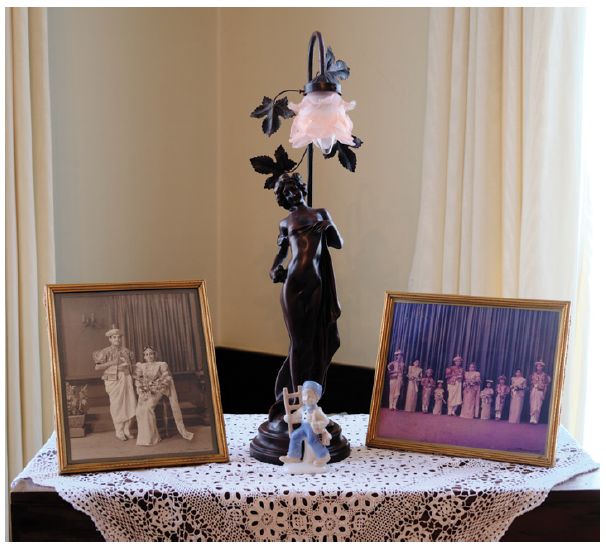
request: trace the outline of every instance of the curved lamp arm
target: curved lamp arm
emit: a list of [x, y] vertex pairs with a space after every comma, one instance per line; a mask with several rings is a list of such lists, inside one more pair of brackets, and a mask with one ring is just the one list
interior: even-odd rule
[[[322, 34], [318, 31], [314, 31], [310, 39], [308, 51], [308, 68], [307, 75], [308, 83], [305, 87], [305, 92], [311, 91], [313, 76], [313, 61], [314, 47], [318, 42], [318, 62], [320, 75], [324, 76], [325, 70], [325, 46]], [[313, 142], [307, 146], [307, 172], [308, 176], [307, 183], [307, 202], [310, 207], [313, 207]]]
[[[304, 88], [304, 94], [312, 92], [335, 92], [341, 95], [341, 88], [340, 84], [332, 82], [325, 78], [326, 64], [325, 44], [322, 35], [319, 31], [314, 31], [311, 37], [308, 50], [308, 69], [307, 74], [308, 82]], [[307, 166], [308, 176], [307, 185], [308, 191], [307, 198], [307, 202], [310, 207], [313, 207], [313, 145], [311, 142], [307, 147]], [[316, 42], [318, 46], [318, 55], [319, 77], [313, 78], [313, 56]]]
[[313, 60], [314, 46], [318, 40], [318, 57], [319, 71], [322, 76], [325, 72], [325, 46], [324, 41], [322, 35], [319, 31], [315, 31], [312, 35], [310, 41], [308, 51], [308, 72], [307, 74], [308, 82], [311, 82], [313, 78]]

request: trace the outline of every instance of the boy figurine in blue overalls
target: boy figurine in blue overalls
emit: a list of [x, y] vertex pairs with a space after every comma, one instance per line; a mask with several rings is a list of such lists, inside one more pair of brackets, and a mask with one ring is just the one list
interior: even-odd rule
[[[287, 455], [279, 458], [286, 466], [289, 473], [308, 473], [323, 472], [327, 470], [326, 464], [330, 459], [330, 455], [326, 446], [329, 442], [331, 437], [326, 428], [329, 423], [329, 419], [317, 405], [322, 393], [322, 387], [319, 383], [312, 381], [305, 381], [302, 387], [301, 396], [302, 405], [300, 404], [296, 407], [290, 408], [285, 400], [287, 412], [283, 419], [291, 426], [297, 422], [302, 425], [290, 435], [289, 449]], [[306, 451], [303, 456], [302, 447], [303, 439], [312, 452]]]

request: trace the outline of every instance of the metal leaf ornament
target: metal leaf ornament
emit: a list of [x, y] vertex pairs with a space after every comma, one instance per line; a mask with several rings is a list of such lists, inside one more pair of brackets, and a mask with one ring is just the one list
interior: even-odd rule
[[335, 57], [330, 45], [325, 53], [325, 74], [329, 81], [337, 85], [338, 80], [344, 80], [348, 78], [350, 74], [350, 70], [345, 63], [345, 62], [341, 60], [335, 61]]
[[332, 151], [323, 157], [326, 158], [331, 158], [337, 154], [341, 165], [350, 171], [355, 172], [357, 161], [356, 155], [352, 149], [360, 147], [363, 142], [355, 136], [352, 136], [355, 144], [354, 146], [350, 146], [337, 141], [333, 146]]
[[288, 101], [287, 96], [277, 101], [273, 100], [266, 96], [265, 96], [261, 105], [256, 108], [250, 115], [253, 118], [264, 118], [262, 125], [263, 134], [270, 136], [276, 132], [280, 127], [282, 122], [280, 118], [288, 119], [295, 116], [295, 112], [288, 108]]
[[275, 161], [269, 156], [260, 156], [250, 159], [251, 164], [256, 172], [263, 174], [272, 174], [265, 182], [264, 188], [273, 189], [278, 178], [282, 175], [291, 171], [296, 166], [296, 162], [290, 159], [282, 145], [280, 145], [274, 153]]

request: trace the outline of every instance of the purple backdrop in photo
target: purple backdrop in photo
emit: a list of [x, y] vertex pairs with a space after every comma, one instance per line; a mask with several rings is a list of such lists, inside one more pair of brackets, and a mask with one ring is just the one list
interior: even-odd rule
[[[558, 311], [548, 311], [493, 307], [395, 302], [387, 362], [394, 360], [395, 351], [401, 349], [404, 353], [404, 362], [408, 366], [418, 359], [423, 370], [432, 369], [436, 380], [442, 379], [446, 390], [445, 369], [452, 365], [454, 356], [462, 356], [465, 371], [473, 361], [481, 376], [483, 389], [488, 378], [496, 384], [500, 375], [505, 375], [509, 386], [517, 368], [528, 381], [534, 369], [534, 363], [541, 359], [546, 363], [545, 372], [552, 377], [556, 350], [560, 315]], [[539, 422], [547, 423], [551, 393], [551, 385], [546, 392], [545, 399]], [[529, 397], [527, 392], [522, 410], [521, 423], [529, 422]], [[388, 407], [389, 381], [385, 380], [381, 407]], [[397, 406], [400, 410], [404, 408], [407, 382], [405, 377], [402, 391]], [[502, 417], [508, 419], [510, 396], [507, 397]], [[421, 410], [421, 398], [417, 403], [417, 410]]]

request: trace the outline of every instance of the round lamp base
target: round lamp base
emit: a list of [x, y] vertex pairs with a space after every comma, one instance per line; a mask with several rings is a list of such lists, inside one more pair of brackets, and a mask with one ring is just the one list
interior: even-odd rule
[[[271, 422], [267, 421], [260, 425], [258, 429], [258, 434], [253, 440], [250, 445], [250, 452], [251, 456], [260, 461], [277, 465], [284, 465], [278, 458], [287, 454], [290, 440], [288, 432], [288, 424], [280, 418], [278, 418]], [[329, 463], [338, 462], [348, 457], [351, 453], [351, 449], [348, 441], [342, 434], [341, 428], [338, 424], [331, 420], [327, 428], [332, 437], [328, 448], [331, 458]]]

